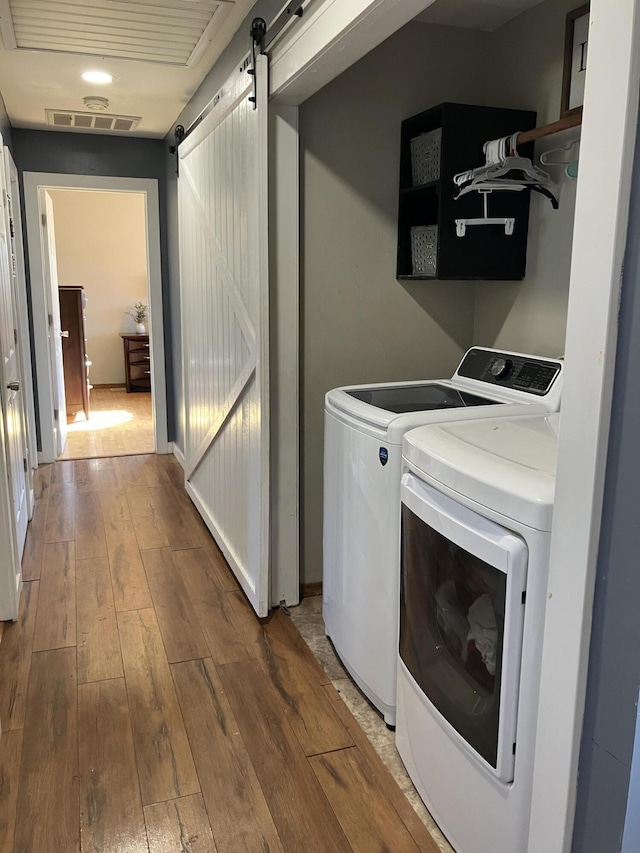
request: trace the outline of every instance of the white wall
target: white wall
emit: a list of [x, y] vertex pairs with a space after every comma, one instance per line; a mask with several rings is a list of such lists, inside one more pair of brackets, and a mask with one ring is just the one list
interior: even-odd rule
[[473, 335], [474, 283], [398, 283], [395, 273], [400, 122], [405, 118], [445, 100], [484, 104], [487, 34], [469, 30], [409, 24], [301, 106], [300, 118], [303, 207], [301, 310], [302, 356], [302, 583], [322, 579], [322, 518], [323, 398], [327, 390], [343, 384], [419, 378], [450, 376]]
[[[564, 351], [569, 285], [570, 257], [575, 207], [576, 180], [565, 177], [562, 167], [546, 167], [554, 180], [560, 206], [558, 211], [553, 210], [548, 200], [534, 193], [531, 199], [526, 278], [521, 282], [482, 282], [477, 284], [473, 341], [479, 345], [494, 346], [552, 356], [562, 355]], [[486, 92], [487, 102], [494, 106], [536, 110], [538, 126], [560, 118], [565, 23], [566, 13], [580, 4], [573, 0], [547, 0], [490, 34], [490, 58]], [[535, 155], [580, 137], [578, 128], [538, 141]], [[577, 160], [580, 147], [575, 147], [570, 155]]]
[[125, 381], [122, 340], [119, 332], [134, 332], [134, 320], [125, 314], [138, 300], [148, 305], [147, 255], [144, 194], [140, 193], [121, 193], [66, 190], [52, 190], [59, 285], [82, 284], [89, 301], [85, 312], [86, 317], [87, 353], [91, 361], [90, 378], [93, 384], [119, 384]]

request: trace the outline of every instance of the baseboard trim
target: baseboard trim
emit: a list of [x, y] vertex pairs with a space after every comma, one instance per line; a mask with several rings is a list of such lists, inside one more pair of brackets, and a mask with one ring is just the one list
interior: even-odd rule
[[184, 471], [185, 465], [185, 459], [184, 455], [182, 451], [176, 442], [169, 442], [169, 452], [173, 454], [183, 469]]
[[310, 583], [304, 583], [300, 585], [300, 599], [322, 595], [322, 582], [314, 582]]
[[113, 388], [122, 389], [126, 388], [126, 383], [115, 383], [108, 383], [92, 384], [92, 389], [109, 389]]

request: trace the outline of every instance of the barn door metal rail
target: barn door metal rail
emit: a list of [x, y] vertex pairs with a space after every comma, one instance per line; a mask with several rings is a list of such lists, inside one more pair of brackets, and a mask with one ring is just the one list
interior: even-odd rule
[[[253, 19], [250, 32], [251, 44], [250, 57], [244, 61], [240, 67], [240, 71], [246, 70], [253, 78], [253, 93], [249, 100], [253, 103], [253, 108], [257, 109], [256, 94], [256, 74], [255, 59], [257, 54], [267, 54], [269, 46], [290, 22], [301, 18], [304, 12], [303, 7], [305, 0], [292, 0], [277, 17], [269, 27], [263, 18], [258, 17]], [[170, 153], [177, 156], [178, 147], [183, 140], [187, 138], [212, 110], [220, 99], [221, 92], [218, 92], [186, 130], [181, 124], [175, 128], [175, 145], [170, 147]]]

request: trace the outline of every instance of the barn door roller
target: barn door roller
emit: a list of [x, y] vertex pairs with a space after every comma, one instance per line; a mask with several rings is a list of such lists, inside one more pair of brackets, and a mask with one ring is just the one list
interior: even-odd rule
[[256, 17], [252, 21], [250, 34], [251, 38], [250, 65], [246, 72], [253, 77], [253, 95], [248, 99], [253, 103], [253, 108], [257, 109], [256, 92], [256, 66], [255, 59], [257, 54], [266, 54], [269, 46], [290, 20], [303, 17], [303, 0], [292, 0], [268, 29], [264, 18]]
[[253, 19], [251, 26], [250, 66], [248, 67], [247, 72], [252, 77], [253, 85], [253, 91], [248, 100], [252, 103], [254, 111], [257, 107], [256, 55], [264, 52], [264, 41], [267, 30], [266, 21], [262, 18], [258, 17]]
[[[268, 28], [264, 18], [258, 17], [253, 19], [250, 32], [251, 46], [249, 57], [246, 57], [240, 68], [240, 72], [246, 70], [253, 78], [253, 92], [249, 99], [253, 105], [253, 109], [257, 109], [256, 92], [256, 56], [260, 54], [266, 54], [270, 45], [286, 26], [288, 22], [300, 19], [303, 14], [303, 4], [307, 0], [292, 0]], [[176, 172], [178, 172], [178, 148], [181, 142], [189, 136], [211, 111], [220, 99], [223, 90], [220, 90], [186, 130], [181, 124], [175, 128], [175, 145], [170, 147], [170, 154], [176, 156]]]

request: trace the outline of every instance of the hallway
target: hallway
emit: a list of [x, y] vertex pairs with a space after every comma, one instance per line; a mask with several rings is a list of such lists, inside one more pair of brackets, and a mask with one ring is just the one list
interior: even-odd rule
[[57, 853], [88, 851], [239, 853], [246, 851], [429, 851], [439, 850], [289, 619], [280, 610], [258, 622], [182, 487], [182, 471], [172, 456], [134, 456], [62, 462], [37, 469], [37, 509], [29, 530], [24, 560], [24, 588], [19, 622], [6, 624], [0, 648], [0, 715], [3, 731], [0, 747], [0, 852]]

